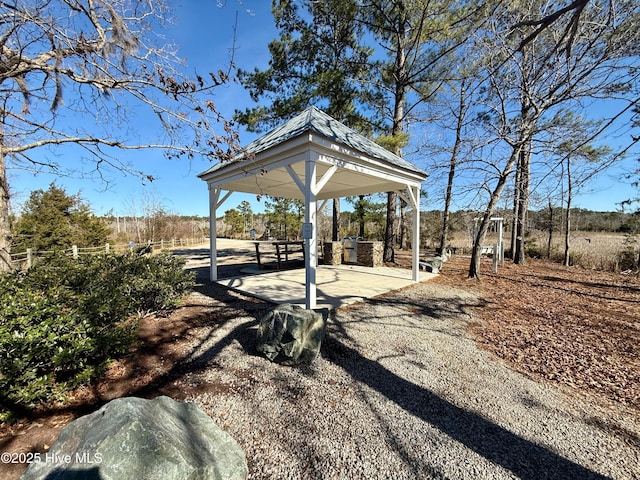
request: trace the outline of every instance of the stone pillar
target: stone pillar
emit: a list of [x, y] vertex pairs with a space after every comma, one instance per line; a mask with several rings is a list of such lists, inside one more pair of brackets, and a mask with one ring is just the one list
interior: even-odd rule
[[323, 256], [325, 265], [338, 265], [342, 264], [343, 244], [339, 241], [333, 241], [331, 242], [325, 242], [323, 248]]
[[383, 242], [357, 242], [357, 264], [372, 267], [381, 267], [383, 264]]

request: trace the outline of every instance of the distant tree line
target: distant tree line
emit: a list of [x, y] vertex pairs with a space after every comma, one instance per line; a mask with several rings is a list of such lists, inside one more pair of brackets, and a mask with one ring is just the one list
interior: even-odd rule
[[[34, 190], [18, 216], [12, 219], [13, 247], [14, 252], [22, 252], [29, 248], [39, 252], [66, 249], [73, 245], [84, 247], [101, 246], [108, 242], [116, 244], [133, 242], [138, 243], [155, 242], [162, 239], [204, 237], [208, 235], [209, 223], [208, 218], [167, 213], [166, 209], [159, 204], [143, 209], [140, 214], [121, 216], [110, 214], [99, 217], [93, 214], [90, 206], [79, 194], [71, 195], [54, 183], [46, 190]], [[300, 239], [304, 214], [302, 201], [265, 197], [263, 212], [255, 213], [248, 201], [242, 201], [237, 207], [226, 210], [225, 214], [217, 219], [219, 236], [249, 240], [252, 229], [255, 239], [276, 239], [287, 240]], [[571, 223], [569, 232], [565, 223], [566, 211], [560, 207], [528, 211], [525, 228], [529, 232], [537, 231], [547, 233], [549, 240], [570, 232], [608, 232], [632, 235], [640, 234], [640, 215], [623, 211], [609, 212], [597, 212], [579, 208], [571, 208]], [[337, 223], [339, 239], [350, 237], [382, 241], [385, 234], [385, 203], [382, 195], [348, 198], [351, 209], [340, 212]], [[435, 250], [439, 248], [442, 223], [446, 213], [442, 210], [429, 210], [421, 212], [421, 248]], [[479, 213], [474, 210], [461, 210], [447, 213], [448, 245], [455, 238], [471, 239]], [[318, 215], [319, 238], [324, 242], [333, 239], [333, 216], [328, 204]], [[505, 241], [508, 242], [513, 227], [511, 210], [496, 210], [495, 215], [505, 218]], [[402, 248], [410, 248], [408, 241], [404, 241]], [[507, 243], [506, 249], [510, 250], [514, 246]], [[408, 221], [406, 229], [414, 228]]]
[[143, 208], [128, 215], [121, 216], [110, 213], [103, 216], [96, 216], [92, 211], [90, 204], [83, 199], [80, 194], [70, 194], [53, 182], [46, 191], [41, 189], [32, 192], [18, 215], [11, 218], [12, 250], [17, 253], [24, 252], [29, 248], [35, 251], [46, 251], [65, 250], [74, 245], [81, 248], [102, 246], [109, 242], [113, 244], [133, 242], [139, 244], [171, 239], [205, 237], [209, 231], [208, 217], [184, 216], [170, 213], [159, 203], [145, 203]]
[[[614, 212], [598, 212], [580, 208], [572, 208], [571, 213], [572, 220], [570, 228], [574, 231], [599, 232], [634, 233], [639, 215], [635, 213], [625, 212], [620, 211]], [[529, 226], [532, 229], [546, 231], [551, 227], [558, 231], [563, 231], [565, 226], [563, 222], [563, 217], [564, 209], [555, 206], [551, 211], [548, 209], [544, 209], [528, 212]]]
[[[300, 239], [302, 220], [304, 215], [302, 202], [275, 198], [266, 201], [264, 213], [254, 213], [247, 201], [226, 211], [224, 216], [218, 218], [220, 235], [231, 238], [249, 238], [249, 231], [254, 228], [257, 238]], [[338, 223], [339, 238], [350, 237], [359, 237], [366, 240], [383, 240], [385, 232], [385, 203], [381, 197], [370, 196], [360, 199], [356, 197], [350, 199], [351, 210], [340, 211]], [[640, 215], [623, 211], [609, 212], [598, 212], [580, 208], [572, 208], [571, 215], [574, 220], [571, 225], [571, 231], [626, 233], [638, 233], [638, 221]], [[554, 207], [551, 212], [547, 209], [529, 210], [526, 225], [528, 231], [540, 231], [547, 232], [551, 229], [558, 234], [565, 231], [566, 226], [563, 222], [565, 211], [560, 207]], [[421, 212], [421, 247], [435, 249], [439, 247], [441, 228], [444, 216], [444, 210], [426, 210]], [[480, 214], [474, 210], [460, 210], [448, 213], [448, 234], [450, 239], [461, 232], [472, 235], [474, 220]], [[329, 207], [318, 215], [319, 238], [325, 242], [332, 238], [332, 222]], [[509, 210], [496, 210], [495, 215], [506, 219], [504, 230], [507, 234], [511, 232], [513, 211]], [[410, 247], [405, 241], [404, 249]]]

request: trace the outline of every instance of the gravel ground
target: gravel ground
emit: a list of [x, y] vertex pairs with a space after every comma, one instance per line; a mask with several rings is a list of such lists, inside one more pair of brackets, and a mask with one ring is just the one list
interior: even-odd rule
[[[539, 479], [640, 478], [640, 428], [637, 412], [595, 404], [591, 397], [569, 394], [516, 373], [477, 347], [465, 332], [471, 319], [468, 308], [480, 301], [467, 292], [428, 282], [332, 312], [321, 354], [310, 367], [282, 367], [253, 353], [257, 319], [263, 311], [254, 301], [247, 310], [247, 316], [227, 319], [198, 338], [206, 338], [191, 356], [192, 365], [205, 368], [192, 369], [181, 378], [185, 392], [194, 392], [186, 399], [197, 404], [237, 440], [246, 453], [252, 479], [503, 479], [512, 478]], [[215, 316], [217, 301], [204, 292], [192, 294], [191, 303], [209, 306]]]

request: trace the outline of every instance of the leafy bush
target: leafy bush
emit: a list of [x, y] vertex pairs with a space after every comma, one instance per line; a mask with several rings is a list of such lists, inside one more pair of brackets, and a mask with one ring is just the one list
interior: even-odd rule
[[180, 299], [193, 285], [193, 276], [183, 271], [184, 262], [168, 254], [151, 256], [109, 254], [85, 257], [78, 260], [63, 256], [53, 256], [40, 261], [26, 273], [12, 273], [0, 277], [0, 399], [0, 418], [8, 418], [12, 413], [33, 408], [36, 404], [60, 397], [64, 391], [96, 378], [109, 361], [126, 353], [135, 339], [138, 323], [135, 313], [167, 309], [176, 305]]
[[619, 271], [623, 271], [636, 270], [640, 267], [640, 259], [637, 251], [633, 247], [627, 246], [623, 251], [618, 254], [617, 260], [618, 264], [617, 266]]

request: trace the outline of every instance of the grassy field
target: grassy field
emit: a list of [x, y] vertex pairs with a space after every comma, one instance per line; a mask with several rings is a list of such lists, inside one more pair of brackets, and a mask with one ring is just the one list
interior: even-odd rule
[[[570, 255], [573, 265], [580, 266], [584, 268], [614, 272], [625, 271], [633, 268], [633, 260], [638, 260], [638, 250], [640, 246], [640, 238], [630, 239], [627, 235], [620, 233], [576, 231], [570, 234]], [[530, 256], [543, 258], [547, 255], [548, 232], [534, 231], [527, 238], [528, 251]], [[555, 261], [562, 262], [564, 247], [564, 237], [559, 233], [555, 233], [552, 241], [551, 258]], [[463, 252], [470, 252], [472, 244], [471, 236], [460, 231], [451, 242], [451, 246], [457, 248]], [[496, 233], [489, 233], [484, 243], [486, 245], [492, 245], [497, 243], [498, 237]], [[510, 240], [510, 233], [506, 231], [504, 235], [505, 246], [508, 250]]]
[[[627, 270], [633, 267], [632, 261], [637, 259], [639, 242], [637, 238], [632, 241], [627, 235], [607, 232], [584, 232], [578, 231], [571, 233], [569, 242], [572, 264], [586, 268], [614, 272]], [[536, 231], [530, 238], [530, 243], [537, 251], [546, 254], [548, 234]], [[552, 258], [561, 260], [564, 252], [564, 237], [556, 235], [552, 243]]]

